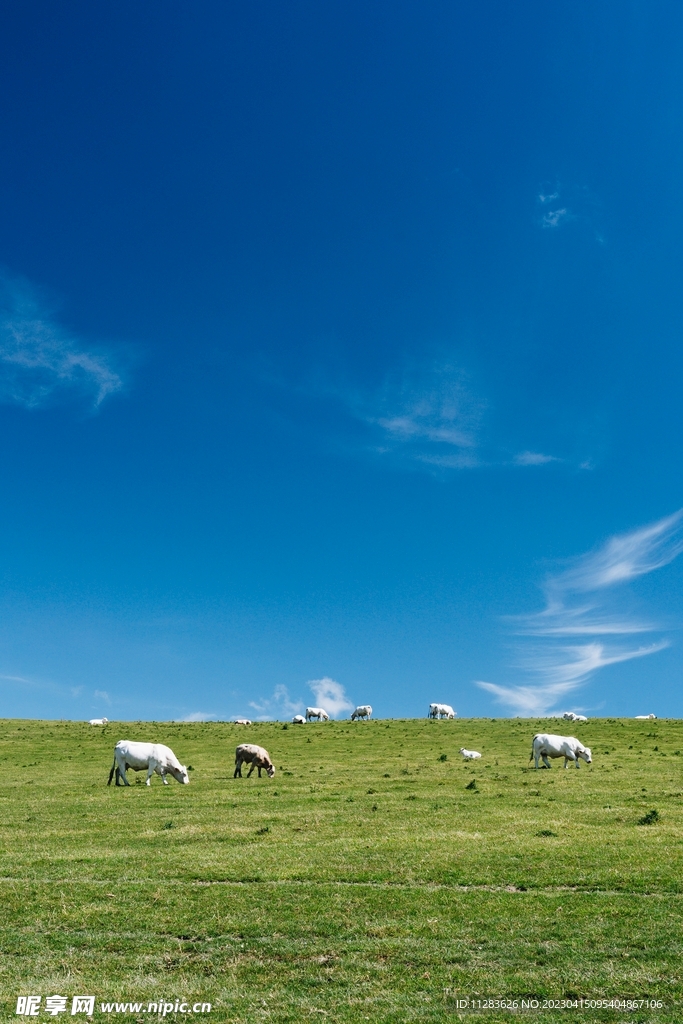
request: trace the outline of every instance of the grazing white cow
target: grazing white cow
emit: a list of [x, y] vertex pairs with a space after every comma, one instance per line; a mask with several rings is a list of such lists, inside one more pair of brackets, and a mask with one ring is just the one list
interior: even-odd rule
[[574, 717], [574, 721], [577, 723], [583, 723], [588, 721], [587, 717], [583, 715], [576, 714]]
[[583, 745], [576, 737], [567, 737], [550, 734], [537, 734], [533, 737], [531, 754], [529, 760], [534, 760], [537, 770], [539, 766], [539, 758], [543, 760], [543, 764], [547, 768], [551, 767], [547, 759], [548, 757], [555, 758], [564, 757], [564, 766], [566, 770], [569, 761], [574, 762], [577, 769], [579, 768], [578, 760], [581, 758], [590, 764], [592, 760], [591, 750]]
[[305, 717], [308, 722], [315, 718], [319, 721], [329, 720], [329, 716], [325, 709], [310, 707], [306, 709]]
[[369, 705], [364, 705], [360, 706], [357, 706], [350, 716], [352, 721], [361, 718], [370, 719], [372, 712], [372, 707]]
[[270, 759], [268, 752], [262, 747], [252, 744], [242, 744], [237, 746], [234, 777], [242, 777], [241, 768], [243, 763], [250, 763], [251, 767], [247, 777], [250, 777], [255, 767], [258, 768], [258, 776], [261, 777], [261, 769], [265, 768], [269, 777], [272, 778], [275, 773], [275, 768]]
[[651, 714], [647, 715], [641, 715], [635, 716], [636, 720], [652, 720], [656, 719], [656, 715], [654, 714]]
[[161, 777], [164, 784], [168, 785], [166, 774], [171, 774], [179, 783], [189, 784], [189, 776], [187, 767], [180, 764], [172, 750], [166, 745], [122, 740], [117, 743], [114, 752], [114, 761], [109, 777], [108, 784], [109, 786], [116, 771], [116, 786], [119, 786], [122, 778], [124, 786], [130, 786], [125, 772], [131, 767], [134, 771], [147, 770], [146, 786], [150, 786], [152, 773], [156, 772]]
[[98, 719], [91, 719], [88, 724], [92, 726], [103, 726], [108, 724], [108, 719], [105, 717]]
[[305, 724], [307, 719], [302, 715], [298, 714], [293, 717], [292, 722], [294, 724]]
[[237, 718], [239, 719], [236, 719], [234, 724], [245, 726], [250, 726], [252, 725], [252, 721], [247, 719], [241, 718]]
[[464, 759], [471, 760], [478, 759], [482, 757], [481, 753], [472, 750], [468, 750], [465, 748], [460, 748], [460, 753]]
[[571, 721], [576, 723], [585, 722], [588, 720], [586, 716], [580, 715], [570, 711], [563, 713], [562, 718], [566, 720]]
[[446, 704], [432, 703], [430, 705], [428, 717], [436, 719], [444, 718], [451, 719], [455, 719], [456, 713], [452, 707]]

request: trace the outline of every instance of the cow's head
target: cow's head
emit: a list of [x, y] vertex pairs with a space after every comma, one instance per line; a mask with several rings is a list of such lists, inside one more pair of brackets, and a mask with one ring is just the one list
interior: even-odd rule
[[176, 781], [182, 784], [189, 784], [189, 776], [188, 767], [180, 765], [178, 768], [170, 766], [167, 770], [172, 774]]
[[579, 750], [577, 750], [577, 756], [585, 760], [588, 764], [592, 763], [592, 756], [590, 748], [583, 747]]
[[270, 764], [269, 764], [266, 769], [269, 778], [273, 778], [275, 774], [275, 769], [274, 765]]

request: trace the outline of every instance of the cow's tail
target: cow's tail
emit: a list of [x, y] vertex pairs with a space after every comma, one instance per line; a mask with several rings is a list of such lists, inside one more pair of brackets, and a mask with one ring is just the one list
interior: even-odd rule
[[116, 758], [114, 758], [114, 761], [110, 772], [108, 781], [107, 786], [111, 785], [112, 779], [117, 766]]

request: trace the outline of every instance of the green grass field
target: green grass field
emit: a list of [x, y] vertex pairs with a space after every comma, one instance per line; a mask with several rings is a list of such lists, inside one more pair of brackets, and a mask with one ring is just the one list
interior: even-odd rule
[[[210, 1022], [363, 1022], [511, 1021], [521, 1016], [505, 1010], [469, 1011], [457, 999], [661, 999], [663, 1008], [524, 1010], [523, 1018], [535, 1021], [680, 1021], [683, 1017], [681, 970], [683, 943], [683, 722], [595, 720], [579, 727], [545, 721], [472, 719], [452, 722], [407, 721], [339, 722], [301, 726], [125, 723], [98, 729], [76, 722], [0, 721], [1, 1019], [15, 1021], [17, 995], [69, 996], [68, 1018], [73, 994], [96, 995], [95, 1020], [150, 1020], [150, 1015], [102, 1013], [101, 1001], [204, 1001], [212, 1003]], [[189, 787], [129, 773], [131, 788], [106, 787], [114, 745], [121, 738], [164, 741], [193, 769]], [[593, 749], [593, 766], [535, 771], [528, 759], [534, 731], [574, 732]], [[275, 778], [232, 779], [235, 744], [249, 740], [267, 747], [278, 769]], [[463, 763], [457, 750], [463, 745], [483, 751], [480, 763]], [[652, 825], [637, 824], [652, 809], [660, 816]]]

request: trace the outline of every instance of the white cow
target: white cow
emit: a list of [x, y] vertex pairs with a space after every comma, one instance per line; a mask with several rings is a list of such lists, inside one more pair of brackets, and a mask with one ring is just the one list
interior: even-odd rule
[[583, 715], [579, 715], [577, 714], [574, 718], [575, 723], [583, 723], [588, 721], [587, 717]]
[[298, 714], [293, 717], [292, 722], [294, 724], [305, 724], [306, 720], [304, 716]]
[[647, 715], [641, 715], [635, 716], [636, 720], [652, 720], [656, 719], [656, 715], [654, 714], [651, 714]]
[[432, 703], [429, 708], [429, 713], [428, 717], [436, 719], [439, 718], [455, 719], [456, 713], [452, 707], [446, 704]]
[[468, 750], [465, 748], [460, 748], [460, 753], [464, 759], [471, 760], [478, 759], [482, 757], [481, 753], [472, 750]]
[[252, 725], [252, 721], [247, 719], [241, 718], [237, 718], [239, 719], [236, 719], [234, 724], [245, 726], [250, 726]]
[[252, 744], [242, 744], [236, 747], [236, 756], [234, 777], [242, 777], [241, 768], [243, 763], [250, 763], [251, 767], [247, 777], [250, 777], [255, 767], [258, 768], [258, 776], [261, 777], [261, 769], [265, 768], [269, 777], [272, 778], [275, 773], [275, 768], [271, 761], [268, 752], [262, 747]]
[[570, 711], [563, 713], [562, 717], [563, 719], [577, 723], [578, 722], [586, 722], [588, 717], [580, 715]]
[[324, 709], [320, 708], [308, 707], [306, 710], [305, 717], [308, 722], [315, 718], [319, 721], [329, 720], [329, 715]]
[[579, 766], [578, 761], [580, 757], [590, 764], [592, 760], [591, 750], [583, 745], [576, 737], [567, 737], [550, 734], [537, 734], [533, 737], [531, 754], [529, 760], [534, 760], [537, 770], [539, 766], [539, 758], [543, 760], [544, 766], [550, 768], [547, 757], [555, 758], [564, 757], [564, 766], [566, 770], [569, 761], [574, 762], [577, 770]]
[[108, 724], [108, 719], [105, 717], [98, 719], [91, 719], [88, 724], [92, 726], [103, 726]]
[[360, 706], [357, 706], [350, 716], [352, 721], [361, 718], [370, 719], [372, 712], [372, 707], [369, 705], [364, 705]]
[[168, 785], [166, 774], [170, 774], [180, 783], [189, 784], [189, 776], [187, 767], [180, 764], [172, 750], [163, 744], [147, 743], [124, 740], [117, 742], [114, 753], [114, 761], [109, 777], [108, 784], [109, 786], [116, 771], [116, 786], [119, 786], [122, 778], [124, 786], [130, 786], [125, 772], [129, 767], [136, 771], [147, 770], [146, 786], [150, 786], [152, 773], [156, 772], [161, 777], [164, 784]]

